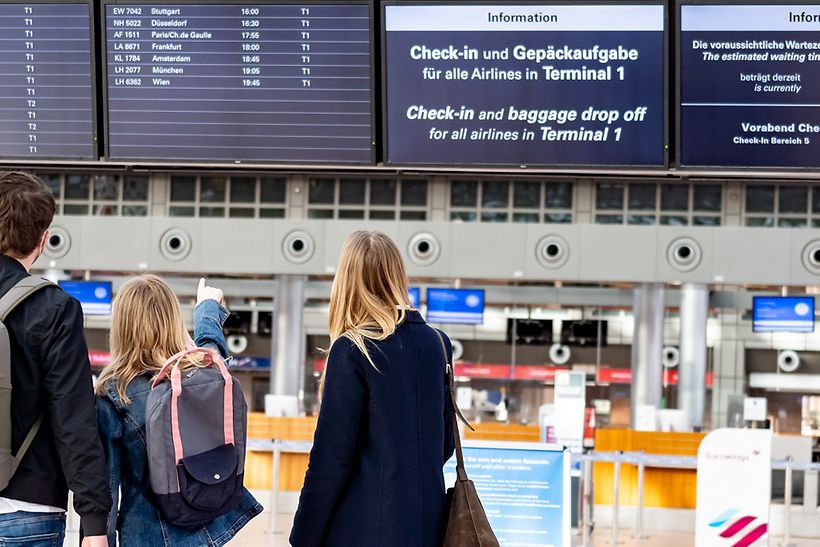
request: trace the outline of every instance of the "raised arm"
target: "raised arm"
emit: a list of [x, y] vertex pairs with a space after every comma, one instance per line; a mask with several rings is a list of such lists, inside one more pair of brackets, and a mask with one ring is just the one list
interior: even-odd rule
[[224, 359], [229, 356], [226, 340], [222, 328], [224, 322], [230, 314], [229, 310], [224, 306], [223, 290], [205, 285], [205, 278], [200, 278], [197, 294], [197, 302], [194, 312], [194, 340], [196, 345], [202, 347], [208, 347], [218, 350]]

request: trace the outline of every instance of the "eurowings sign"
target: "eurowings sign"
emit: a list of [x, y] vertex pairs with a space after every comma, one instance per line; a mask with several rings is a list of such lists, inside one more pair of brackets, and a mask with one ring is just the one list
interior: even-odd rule
[[771, 432], [767, 430], [737, 429], [718, 429], [706, 436], [699, 447], [698, 459], [696, 527], [695, 547], [747, 547], [768, 545], [769, 510], [771, 491]]

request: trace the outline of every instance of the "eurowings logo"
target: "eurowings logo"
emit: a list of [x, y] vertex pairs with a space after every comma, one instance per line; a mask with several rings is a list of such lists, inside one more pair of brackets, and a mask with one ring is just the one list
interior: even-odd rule
[[720, 537], [728, 540], [726, 544], [732, 547], [745, 547], [750, 546], [767, 533], [767, 523], [757, 524], [754, 523], [759, 520], [757, 517], [749, 515], [740, 515], [738, 511], [734, 509], [729, 509], [713, 520], [709, 524], [710, 527], [716, 529], [722, 529], [719, 534]]

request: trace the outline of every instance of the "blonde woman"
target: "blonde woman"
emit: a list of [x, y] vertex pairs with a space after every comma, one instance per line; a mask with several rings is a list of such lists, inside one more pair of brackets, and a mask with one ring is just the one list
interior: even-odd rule
[[[191, 339], [185, 328], [176, 296], [162, 279], [154, 275], [143, 275], [131, 279], [122, 286], [114, 300], [110, 335], [111, 363], [102, 372], [96, 384], [98, 425], [108, 461], [108, 474], [114, 507], [108, 519], [109, 546], [116, 545], [117, 532], [120, 546], [172, 545], [176, 547], [199, 547], [225, 544], [252, 518], [263, 509], [245, 489], [238, 507], [198, 529], [183, 529], [164, 522], [151, 500], [145, 439], [146, 401], [151, 388], [149, 383], [166, 359], [185, 348]], [[224, 308], [222, 290], [205, 285], [203, 278], [199, 285], [194, 318], [195, 344], [213, 348], [227, 357], [226, 343], [221, 326], [230, 313]]]
[[405, 267], [397, 247], [384, 233], [359, 231], [351, 235], [344, 243], [331, 293], [329, 325], [331, 344], [324, 380], [321, 406], [308, 469], [289, 541], [295, 547], [433, 547], [441, 544], [447, 511], [442, 467], [453, 453], [451, 414], [446, 385], [445, 358], [438, 335], [410, 305]]

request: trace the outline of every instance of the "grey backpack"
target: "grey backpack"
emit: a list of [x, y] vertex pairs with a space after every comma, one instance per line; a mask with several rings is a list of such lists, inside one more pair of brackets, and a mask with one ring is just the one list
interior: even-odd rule
[[11, 312], [27, 298], [42, 288], [54, 285], [50, 281], [37, 277], [31, 276], [23, 279], [13, 286], [0, 300], [0, 490], [6, 489], [19, 464], [35, 437], [44, 418], [40, 415], [32, 426], [16, 454], [12, 455], [11, 393], [12, 395], [10, 342], [7, 329], [3, 323]]
[[[219, 353], [212, 349], [191, 346], [170, 358], [153, 380], [146, 408], [146, 437], [150, 485], [156, 507], [166, 522], [188, 528], [198, 527], [235, 508], [242, 499], [247, 420], [247, 407], [239, 382], [230, 375]], [[204, 353], [204, 366], [182, 369], [181, 360], [190, 353]]]

